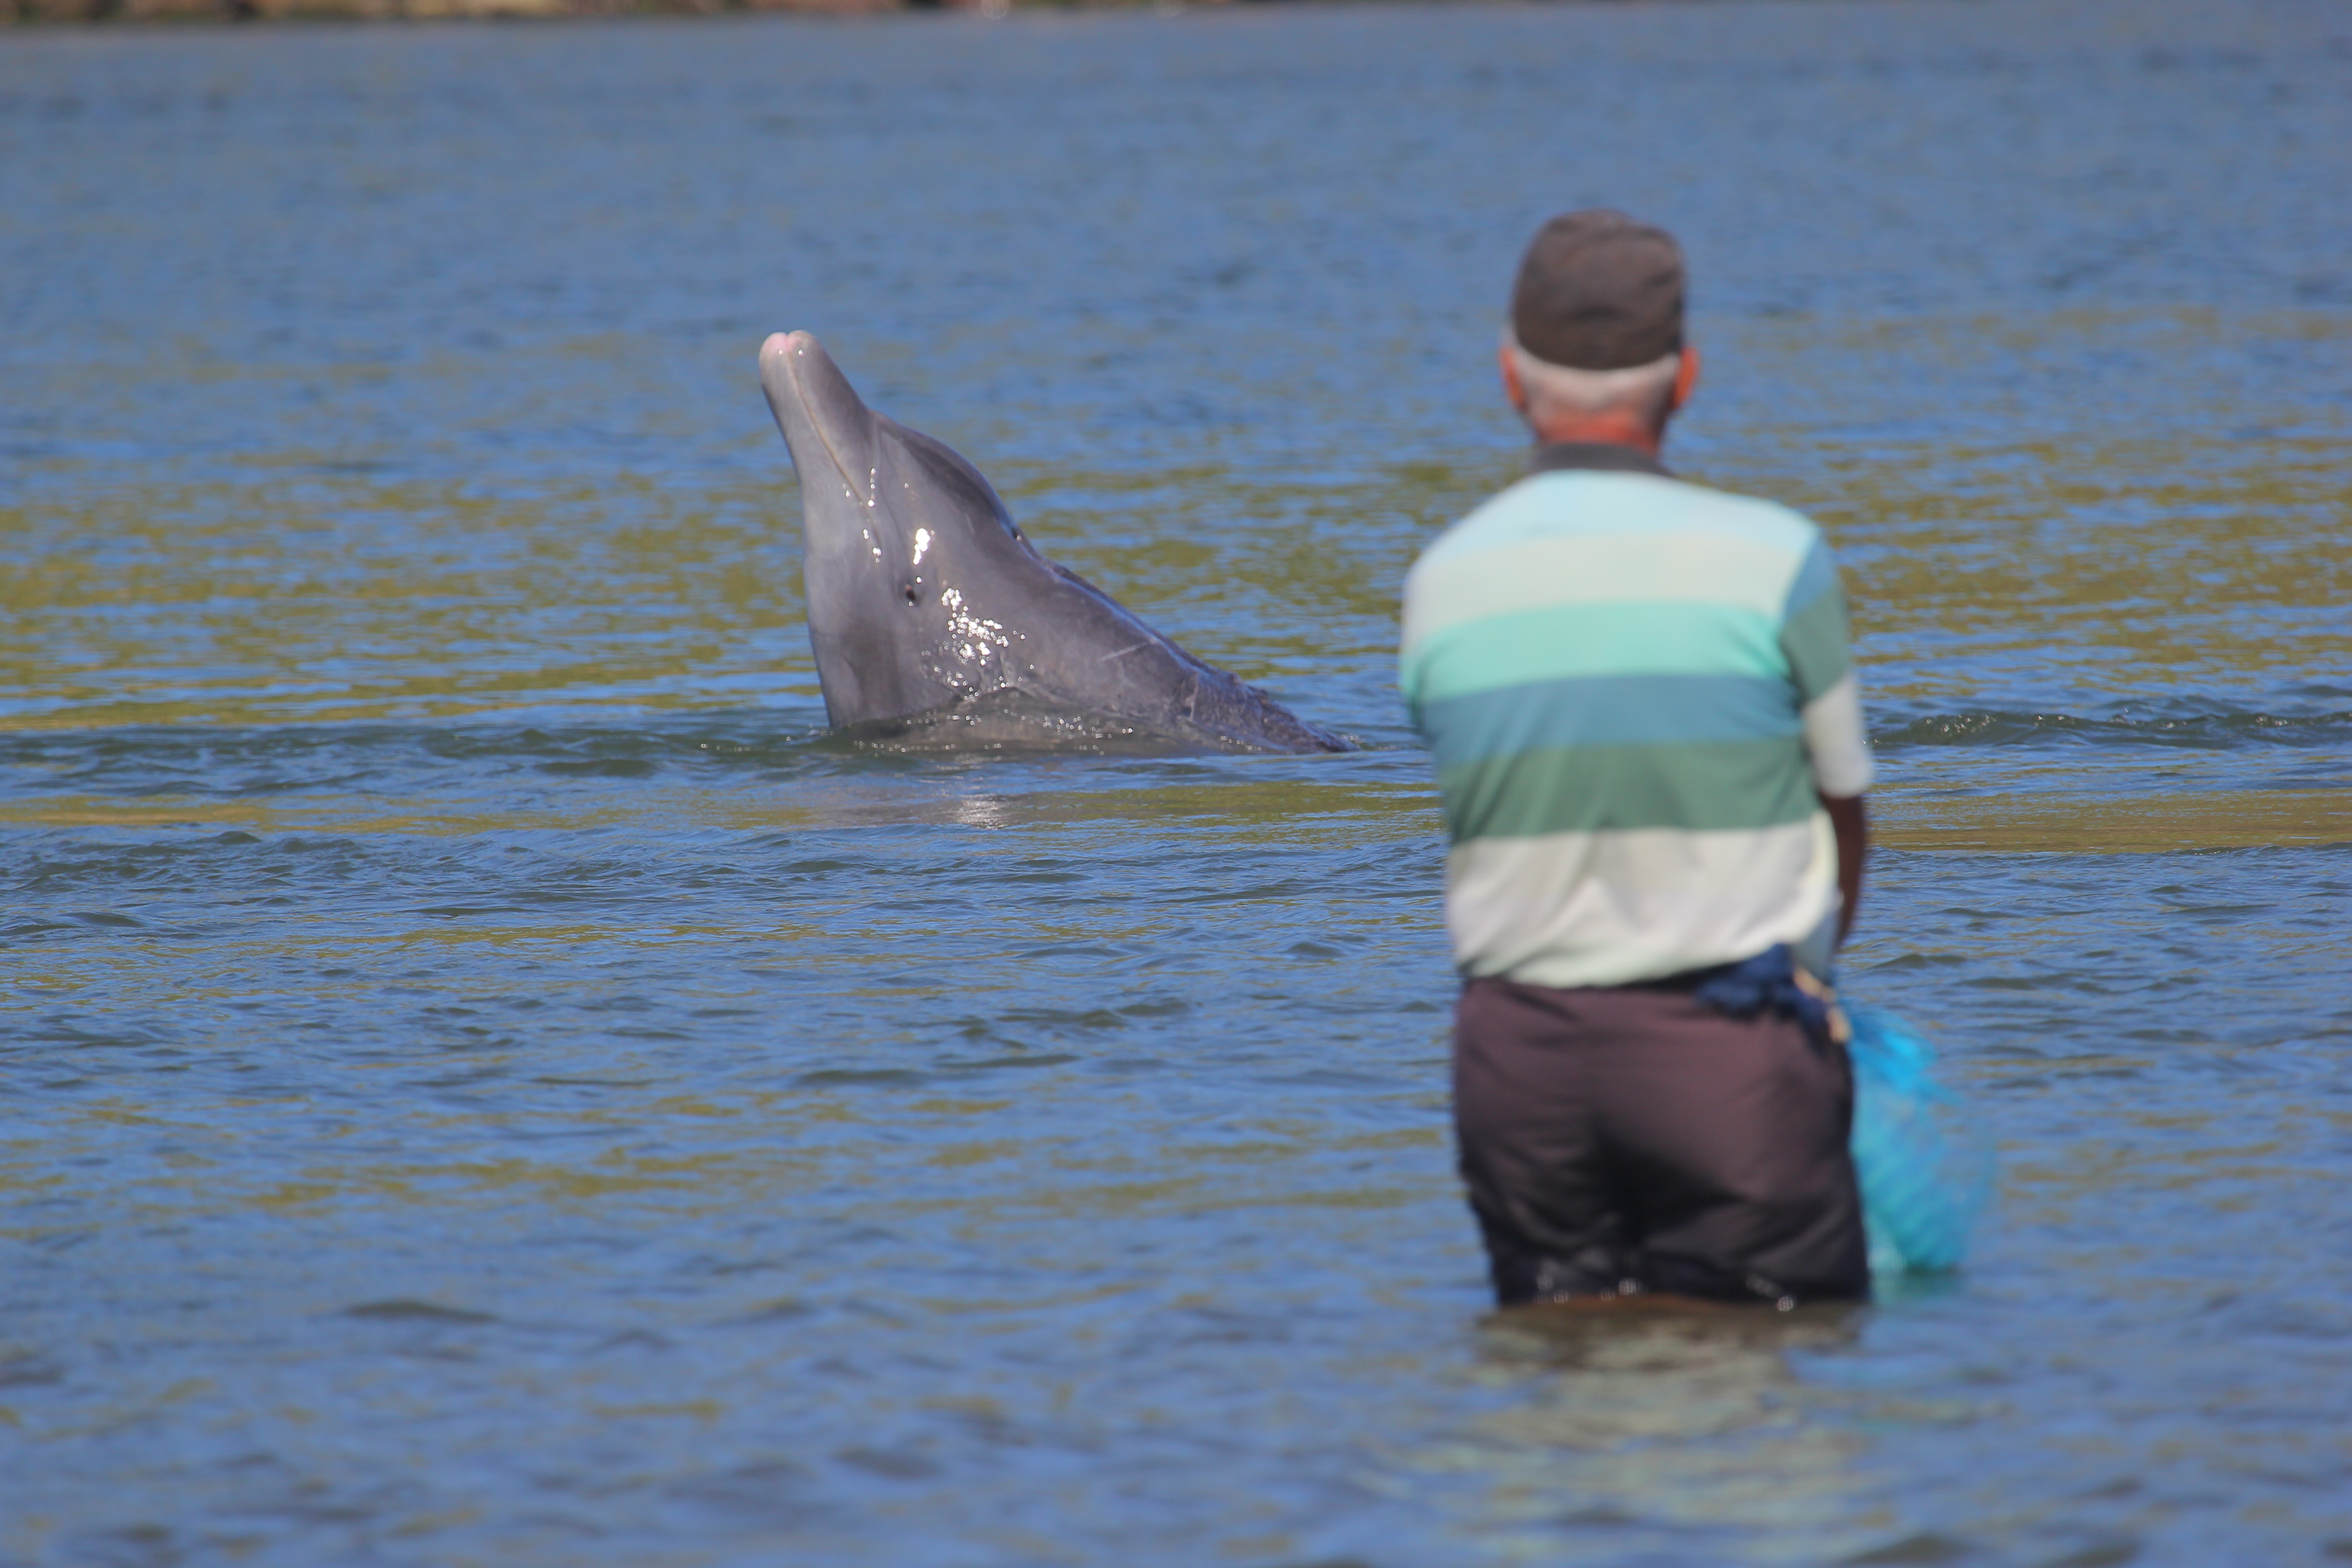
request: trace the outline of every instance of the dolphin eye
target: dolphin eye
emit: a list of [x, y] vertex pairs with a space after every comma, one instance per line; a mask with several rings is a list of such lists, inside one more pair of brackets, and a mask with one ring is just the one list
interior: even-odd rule
[[920, 589], [914, 583], [905, 584], [903, 591], [907, 603], [911, 605], [919, 605], [921, 600]]

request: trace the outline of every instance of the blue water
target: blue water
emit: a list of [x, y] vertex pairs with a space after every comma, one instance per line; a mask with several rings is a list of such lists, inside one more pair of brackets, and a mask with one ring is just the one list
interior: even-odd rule
[[[1152, 14], [5, 33], [0, 46], [0, 1563], [1252, 1564], [2284, 1563], [2352, 1555], [2352, 616], [2346, 518], [2352, 26], [2341, 6], [1823, 3], [1259, 9]], [[1442, 846], [1427, 772], [1390, 684], [1396, 585], [1417, 549], [1519, 462], [1490, 354], [1516, 249], [1548, 212], [1598, 200], [1657, 217], [1686, 241], [1706, 377], [1669, 460], [1821, 518], [1845, 561], [1881, 772], [1878, 851], [1846, 982], [1923, 1028], [2001, 1154], [2001, 1189], [1968, 1268], [1852, 1312], [1494, 1318], [1446, 1140]], [[752, 374], [764, 333], [814, 329], [876, 405], [971, 455], [1042, 546], [1188, 644], [1366, 748], [1317, 758], [910, 755], [827, 740], [803, 633], [792, 477]]]

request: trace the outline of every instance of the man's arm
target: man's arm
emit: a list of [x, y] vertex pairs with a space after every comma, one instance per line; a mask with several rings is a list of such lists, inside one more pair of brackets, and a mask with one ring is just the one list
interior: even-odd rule
[[1801, 563], [1783, 613], [1779, 640], [1800, 702], [1801, 726], [1819, 800], [1832, 825], [1839, 861], [1838, 879], [1843, 901], [1835, 940], [1843, 946], [1858, 913], [1868, 835], [1864, 795], [1874, 774], [1849, 644], [1844, 602], [1833, 559], [1825, 542], [1816, 537]]
[[1859, 908], [1869, 834], [1864, 797], [1861, 795], [1841, 797], [1821, 795], [1819, 798], [1832, 825], [1838, 858], [1838, 877], [1842, 899], [1837, 934], [1837, 943], [1842, 947], [1851, 931]]

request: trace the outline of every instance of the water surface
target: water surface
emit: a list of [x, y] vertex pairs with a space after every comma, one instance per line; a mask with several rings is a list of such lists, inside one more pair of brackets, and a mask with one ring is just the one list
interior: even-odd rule
[[[2182, 1563], [2352, 1555], [2352, 634], [2348, 496], [2352, 20], [2327, 5], [1838, 4], [1440, 9], [20, 34], [0, 40], [0, 1562], [32, 1563]], [[1845, 559], [1881, 768], [1882, 842], [1849, 981], [1934, 1032], [2004, 1151], [2002, 1205], [1974, 1268], [1850, 1314], [1495, 1321], [1448, 1162], [1437, 814], [1390, 680], [1397, 582], [1433, 531], [1517, 471], [1490, 350], [1516, 248], [1549, 211], [1597, 201], [1655, 216], [1688, 245], [1707, 379], [1669, 455], [1685, 473], [1807, 509]], [[1041, 544], [1181, 639], [1366, 746], [1337, 758], [909, 755], [828, 740], [803, 632], [791, 472], [752, 374], [761, 337], [816, 330], [875, 403], [979, 461]]]

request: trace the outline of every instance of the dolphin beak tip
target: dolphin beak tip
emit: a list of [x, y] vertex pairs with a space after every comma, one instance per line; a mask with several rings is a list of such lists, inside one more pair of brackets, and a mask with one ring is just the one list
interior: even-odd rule
[[785, 400], [805, 404], [807, 394], [801, 383], [802, 373], [812, 358], [823, 359], [823, 353], [813, 335], [803, 331], [772, 332], [761, 343], [758, 357], [760, 378], [780, 415]]
[[[758, 361], [761, 383], [781, 433], [792, 449], [796, 468], [803, 468], [821, 448], [856, 492], [861, 483], [851, 476], [870, 468], [871, 414], [814, 335], [804, 331], [772, 332], [761, 343]], [[853, 449], [845, 462], [845, 443]]]

